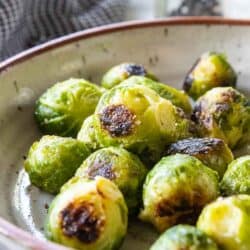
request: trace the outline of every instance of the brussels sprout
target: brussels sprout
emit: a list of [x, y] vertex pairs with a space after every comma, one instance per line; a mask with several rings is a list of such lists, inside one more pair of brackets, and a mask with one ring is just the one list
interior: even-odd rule
[[153, 90], [161, 96], [161, 97], [166, 99], [170, 101], [176, 106], [183, 109], [185, 112], [189, 113], [193, 110], [190, 103], [189, 98], [185, 93], [186, 92], [181, 91], [162, 83], [160, 83], [148, 78], [140, 76], [132, 76], [126, 80], [121, 83], [122, 84], [137, 84], [146, 86]]
[[140, 201], [141, 195], [141, 191], [142, 185], [147, 173], [147, 169], [142, 163], [137, 156], [131, 153], [124, 149], [116, 147], [110, 147], [101, 149], [90, 155], [83, 163], [76, 173], [76, 176], [80, 176], [92, 179], [98, 176], [102, 176], [111, 180], [116, 184], [123, 194], [128, 207], [130, 213], [134, 213], [137, 209]]
[[232, 250], [246, 250], [250, 249], [250, 237], [249, 239], [250, 231], [250, 195], [238, 195], [225, 198], [220, 198], [214, 202], [206, 206], [203, 210], [198, 220], [197, 225], [199, 229], [215, 240], [218, 245], [221, 249]]
[[127, 208], [123, 196], [115, 184], [106, 178], [100, 177], [96, 177], [95, 180], [86, 180], [83, 178], [76, 178], [76, 177], [71, 180], [71, 184], [57, 196], [50, 206], [45, 227], [47, 237], [54, 241], [79, 250], [114, 250], [119, 248], [127, 231]]
[[72, 177], [77, 169], [81, 164], [86, 157], [90, 154], [89, 150], [84, 143], [72, 138], [67, 138], [55, 136], [43, 136], [39, 142], [35, 142], [31, 147], [29, 151], [28, 156], [24, 163], [25, 170], [29, 175], [31, 183], [47, 192], [54, 193], [58, 193], [62, 185]]
[[217, 87], [230, 86], [234, 87], [236, 84], [237, 78], [236, 74], [234, 70], [228, 62], [224, 54], [221, 54], [213, 52], [209, 52], [202, 55], [193, 66], [187, 75], [184, 81], [183, 88], [190, 96], [196, 99], [212, 88]]
[[243, 194], [249, 194], [250, 196], [250, 155], [248, 155], [239, 158], [235, 160], [229, 165], [227, 170], [222, 180], [221, 185], [221, 190], [224, 195]]
[[230, 148], [234, 148], [240, 144], [238, 143], [242, 143], [243, 138], [250, 130], [250, 103], [248, 99], [242, 94], [236, 90], [230, 87], [219, 87], [213, 89], [209, 91], [203, 96], [199, 98], [195, 105], [192, 117], [193, 121], [197, 124], [198, 130], [199, 135], [203, 137], [210, 137], [221, 138], [228, 144]]
[[220, 177], [222, 178], [226, 170], [228, 165], [233, 159], [233, 155], [229, 147], [225, 144], [223, 140], [215, 138], [191, 138], [187, 139], [181, 140], [175, 143], [171, 144], [168, 148], [166, 152], [167, 155], [172, 155], [177, 153], [186, 154], [193, 156], [197, 158], [201, 161], [207, 166], [215, 170], [219, 173]]
[[119, 84], [123, 81], [131, 76], [145, 76], [154, 80], [157, 80], [157, 78], [146, 70], [143, 65], [132, 63], [123, 63], [113, 67], [104, 75], [102, 80], [101, 85], [106, 88], [109, 89]]
[[151, 250], [161, 250], [165, 249], [172, 250], [218, 250], [218, 248], [215, 242], [207, 236], [201, 231], [193, 226], [185, 225], [178, 225], [169, 229], [163, 233], [160, 237], [153, 245], [150, 249]]
[[97, 104], [97, 103], [103, 92], [101, 88], [85, 80], [81, 79], [69, 79], [69, 80], [62, 82], [56, 84], [47, 90], [38, 100], [36, 104], [35, 114], [35, 118], [42, 132], [46, 134], [53, 134], [63, 136], [68, 136], [75, 137], [79, 130], [85, 118], [93, 113]]
[[90, 115], [92, 116], [87, 117], [84, 121], [80, 130], [77, 135], [77, 139], [85, 143], [88, 147], [90, 149], [93, 151], [94, 151], [99, 148], [99, 145], [96, 139], [94, 124], [94, 115]]
[[154, 91], [145, 86], [133, 84], [123, 84], [106, 92], [100, 100], [96, 109], [94, 121], [97, 140], [101, 147], [116, 146], [120, 146], [140, 155], [142, 154], [146, 155], [148, 161], [152, 160], [153, 162], [158, 160], [166, 144], [175, 141], [180, 138], [185, 138], [190, 136], [190, 121], [184, 117], [180, 110], [168, 101], [162, 98]]
[[194, 223], [204, 205], [213, 200], [218, 196], [219, 192], [218, 176], [217, 172], [205, 166], [196, 158], [188, 155], [180, 154], [174, 155], [162, 158], [148, 174], [143, 187], [143, 203], [144, 207], [139, 216], [141, 220], [152, 223], [160, 232], [178, 223]]

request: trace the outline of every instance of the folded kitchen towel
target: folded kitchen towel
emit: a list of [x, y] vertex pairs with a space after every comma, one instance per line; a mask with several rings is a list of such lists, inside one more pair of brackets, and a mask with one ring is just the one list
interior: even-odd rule
[[0, 0], [0, 60], [2, 60], [21, 51], [54, 38], [77, 31], [114, 22], [118, 22], [123, 20], [127, 1], [121, 0]]

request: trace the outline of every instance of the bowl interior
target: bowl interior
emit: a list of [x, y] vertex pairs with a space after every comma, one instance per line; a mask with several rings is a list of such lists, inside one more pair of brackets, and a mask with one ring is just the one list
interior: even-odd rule
[[[104, 72], [112, 66], [122, 62], [135, 62], [143, 64], [163, 81], [175, 87], [180, 88], [185, 74], [200, 54], [206, 51], [215, 51], [224, 52], [239, 74], [238, 88], [250, 97], [250, 86], [249, 82], [250, 76], [250, 55], [249, 51], [250, 37], [250, 30], [248, 26], [226, 25], [170, 25], [161, 23], [160, 25], [139, 27], [104, 33], [86, 38], [83, 37], [32, 57], [1, 72], [0, 77], [0, 202], [0, 215], [4, 218], [40, 238], [44, 238], [44, 218], [47, 212], [47, 207], [53, 197], [30, 185], [28, 177], [23, 170], [23, 163], [28, 149], [32, 142], [41, 136], [33, 120], [34, 102], [43, 91], [54, 83], [72, 77], [82, 77], [90, 80], [98, 84]], [[129, 224], [129, 232], [122, 248], [124, 250], [132, 249], [143, 250], [148, 249], [151, 244], [157, 236], [156, 232], [149, 226], [135, 222]], [[250, 153], [250, 147], [246, 147], [244, 153]]]

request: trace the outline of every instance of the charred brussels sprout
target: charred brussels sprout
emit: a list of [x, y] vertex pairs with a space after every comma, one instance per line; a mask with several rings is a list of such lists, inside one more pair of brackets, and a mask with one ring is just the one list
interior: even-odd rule
[[127, 208], [123, 197], [116, 185], [107, 179], [102, 177], [96, 177], [96, 180], [86, 180], [82, 178], [76, 178], [72, 180], [70, 185], [57, 196], [50, 206], [45, 228], [46, 228], [46, 233], [48, 238], [54, 241], [79, 250], [92, 250], [96, 249], [101, 250], [114, 250], [119, 249], [127, 230]]
[[95, 127], [97, 140], [101, 147], [116, 146], [120, 146], [138, 154], [146, 154], [146, 158], [153, 161], [158, 160], [166, 144], [175, 141], [180, 138], [190, 137], [190, 123], [171, 102], [160, 97], [156, 92], [145, 86], [133, 84], [123, 84], [106, 92], [102, 97], [99, 102], [95, 112]]
[[202, 95], [209, 90], [215, 87], [232, 86], [234, 87], [236, 85], [237, 77], [235, 71], [227, 61], [225, 55], [213, 52], [209, 52], [202, 55], [193, 66], [185, 78], [183, 87], [186, 92], [192, 97], [196, 99]]
[[243, 194], [249, 194], [250, 196], [250, 155], [248, 155], [239, 158], [235, 160], [229, 165], [227, 170], [222, 180], [221, 184], [221, 188], [222, 192], [224, 195]]
[[63, 136], [68, 136], [75, 137], [79, 130], [85, 118], [94, 113], [95, 108], [99, 99], [104, 91], [101, 88], [85, 80], [81, 79], [69, 79], [69, 80], [62, 82], [56, 84], [47, 90], [38, 100], [36, 104], [35, 114], [35, 118], [42, 132], [48, 134], [53, 134]]
[[183, 109], [186, 113], [190, 113], [192, 109], [189, 99], [189, 98], [184, 92], [162, 83], [160, 83], [148, 78], [140, 76], [132, 76], [126, 80], [121, 83], [122, 84], [137, 84], [146, 86], [153, 90], [163, 98], [164, 98], [170, 101], [176, 106]]
[[87, 117], [84, 121], [80, 130], [77, 135], [77, 139], [85, 143], [91, 151], [94, 151], [99, 148], [98, 142], [97, 142], [95, 133], [94, 122], [94, 115], [90, 115], [92, 116]]
[[122, 63], [111, 68], [103, 77], [101, 85], [106, 88], [109, 89], [119, 84], [123, 81], [131, 76], [144, 76], [150, 78], [154, 80], [158, 79], [152, 74], [147, 71], [143, 65], [132, 63]]
[[162, 249], [171, 250], [218, 250], [218, 248], [215, 242], [201, 231], [193, 226], [185, 225], [178, 225], [169, 229], [163, 233], [160, 237], [153, 245], [150, 249], [151, 250], [164, 250]]
[[197, 158], [201, 161], [207, 166], [210, 167], [218, 172], [221, 178], [222, 178], [226, 170], [228, 165], [233, 159], [233, 155], [229, 147], [225, 144], [223, 140], [215, 138], [191, 138], [187, 139], [181, 140], [175, 143], [171, 144], [168, 148], [166, 152], [167, 155], [172, 155], [177, 153], [186, 154], [193, 156]]
[[197, 227], [213, 239], [218, 245], [221, 249], [232, 250], [246, 250], [250, 249], [250, 237], [249, 239], [250, 231], [250, 196], [246, 195], [240, 195], [236, 196], [232, 196], [227, 198], [220, 198], [216, 201], [206, 206], [202, 212], [198, 220]]
[[195, 105], [192, 117], [193, 121], [197, 124], [198, 130], [199, 135], [203, 137], [210, 137], [221, 138], [228, 144], [230, 148], [234, 148], [245, 139], [245, 135], [250, 132], [250, 103], [248, 99], [242, 94], [236, 90], [230, 87], [219, 87], [213, 89], [209, 91], [203, 96], [199, 98]]
[[116, 147], [108, 147], [97, 151], [88, 157], [77, 171], [76, 176], [86, 177], [87, 178], [92, 179], [98, 176], [102, 176], [113, 181], [118, 187], [124, 195], [130, 213], [136, 212], [138, 206], [141, 199], [141, 191], [142, 185], [147, 173], [147, 169], [141, 162], [137, 156], [131, 153], [124, 149]]
[[141, 220], [152, 223], [160, 232], [178, 223], [194, 223], [200, 212], [205, 205], [215, 199], [219, 195], [218, 179], [218, 175], [216, 172], [202, 164], [199, 160], [194, 157], [187, 155], [178, 154], [162, 158], [148, 174], [143, 187], [143, 203], [144, 207], [139, 216]]
[[58, 193], [62, 185], [72, 177], [77, 169], [81, 164], [86, 157], [90, 154], [89, 149], [85, 145], [85, 144], [72, 138], [67, 138], [55, 136], [43, 136], [39, 142], [35, 142], [31, 147], [29, 151], [28, 156], [24, 163], [25, 170], [29, 175], [31, 183], [47, 192], [54, 193]]

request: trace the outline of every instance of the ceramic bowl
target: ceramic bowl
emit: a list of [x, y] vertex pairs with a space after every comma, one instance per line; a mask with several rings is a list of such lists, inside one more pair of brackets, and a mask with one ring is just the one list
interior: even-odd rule
[[[34, 102], [43, 91], [56, 82], [72, 77], [83, 77], [99, 84], [102, 74], [113, 65], [123, 62], [130, 61], [145, 64], [148, 69], [153, 72], [163, 81], [177, 88], [181, 88], [183, 79], [187, 71], [199, 55], [206, 51], [214, 51], [225, 52], [239, 74], [238, 88], [249, 96], [250, 92], [250, 55], [249, 51], [250, 37], [250, 21], [244, 21], [213, 19], [204, 18], [202, 19], [180, 19], [160, 20], [148, 22], [133, 22], [102, 27], [73, 34], [53, 41], [20, 54], [0, 64], [0, 217], [0, 249], [64, 249], [61, 246], [47, 242], [44, 237], [43, 230], [44, 218], [47, 212], [47, 207], [51, 200], [51, 196], [30, 185], [29, 180], [23, 169], [23, 163], [28, 149], [32, 142], [40, 137], [39, 132], [33, 118]], [[129, 225], [128, 235], [121, 250], [147, 250], [157, 236], [153, 229], [138, 222], [134, 222]], [[250, 153], [250, 147], [245, 147], [245, 153]]]

